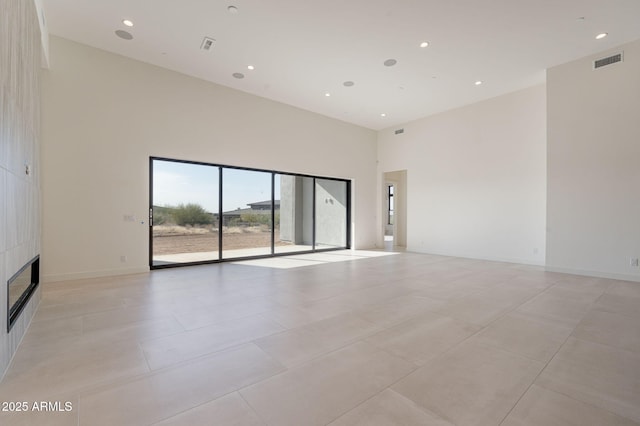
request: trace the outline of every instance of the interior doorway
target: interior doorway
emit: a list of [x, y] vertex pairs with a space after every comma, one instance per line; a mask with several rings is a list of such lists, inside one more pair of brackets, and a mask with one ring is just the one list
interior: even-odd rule
[[383, 175], [383, 189], [384, 193], [382, 198], [383, 202], [382, 210], [383, 224], [382, 231], [385, 250], [395, 250], [405, 248], [407, 239], [406, 237], [407, 227], [406, 219], [407, 193], [407, 170], [399, 170], [401, 171], [385, 172]]
[[384, 241], [385, 249], [393, 248], [394, 236], [394, 190], [395, 186], [394, 183], [386, 183], [386, 213], [385, 222]]

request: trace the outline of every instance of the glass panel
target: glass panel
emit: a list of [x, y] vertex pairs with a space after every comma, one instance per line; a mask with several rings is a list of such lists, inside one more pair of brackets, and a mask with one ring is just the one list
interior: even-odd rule
[[156, 266], [177, 263], [183, 263], [215, 260], [219, 259], [218, 221], [219, 201], [219, 167], [161, 160], [153, 160], [153, 195], [152, 264]]
[[27, 268], [12, 281], [9, 285], [9, 305], [10, 311], [14, 309], [14, 306], [24, 294], [31, 284], [31, 267]]
[[389, 184], [388, 189], [388, 202], [389, 200], [388, 207], [388, 224], [391, 225], [393, 224], [394, 210], [394, 186]]
[[275, 253], [282, 253], [313, 250], [313, 178], [290, 175], [275, 174], [275, 187], [276, 201], [280, 208], [276, 211], [275, 232]]
[[341, 181], [322, 179], [316, 179], [316, 185], [315, 189], [316, 193], [316, 237], [315, 241], [317, 249], [336, 247], [346, 247], [347, 243], [347, 182]]
[[271, 254], [272, 203], [271, 198], [271, 173], [255, 171], [223, 168], [223, 259]]

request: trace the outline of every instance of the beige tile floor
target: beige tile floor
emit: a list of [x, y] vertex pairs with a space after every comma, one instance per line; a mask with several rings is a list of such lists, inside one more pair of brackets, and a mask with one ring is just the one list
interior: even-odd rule
[[[0, 387], [0, 402], [27, 402], [30, 412], [0, 412], [1, 425], [401, 425], [581, 425], [640, 425], [640, 283], [549, 273], [539, 267], [408, 253], [391, 254], [343, 251], [288, 258], [153, 271], [149, 274], [45, 284], [39, 309]], [[71, 411], [32, 411], [34, 401], [70, 402]]]

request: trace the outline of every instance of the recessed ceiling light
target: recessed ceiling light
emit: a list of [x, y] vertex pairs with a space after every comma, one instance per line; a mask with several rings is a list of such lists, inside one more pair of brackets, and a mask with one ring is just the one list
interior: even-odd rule
[[483, 84], [483, 82], [479, 80], [474, 83], [477, 87], [478, 86]]
[[382, 117], [386, 117], [386, 114], [385, 113], [381, 113], [380, 116]]
[[235, 72], [237, 73], [233, 73], [232, 76], [237, 79], [243, 79], [245, 77], [243, 73]]
[[255, 69], [253, 65], [249, 65], [248, 64], [247, 69], [252, 70], [254, 70]]
[[329, 97], [332, 95], [328, 92], [326, 92], [325, 95], [325, 97]]
[[602, 39], [608, 36], [608, 33], [602, 33], [598, 34], [595, 38], [599, 40], [600, 39]]
[[229, 5], [227, 9], [229, 13], [233, 14], [237, 14], [238, 12], [238, 8], [235, 6], [231, 5], [230, 7]]
[[384, 65], [388, 67], [394, 66], [397, 62], [397, 60], [393, 59], [388, 59], [384, 61]]
[[122, 30], [116, 30], [115, 33], [118, 37], [123, 39], [126, 40], [131, 40], [133, 39], [133, 35], [130, 33], [126, 31]]
[[128, 19], [124, 19], [122, 22], [125, 26], [132, 27], [134, 26], [132, 25], [134, 25], [132, 21]]
[[429, 46], [429, 42], [423, 41], [425, 42], [420, 43], [420, 47], [423, 48], [424, 48]]
[[352, 81], [346, 81], [342, 84], [346, 87], [350, 87], [354, 86], [355, 83]]

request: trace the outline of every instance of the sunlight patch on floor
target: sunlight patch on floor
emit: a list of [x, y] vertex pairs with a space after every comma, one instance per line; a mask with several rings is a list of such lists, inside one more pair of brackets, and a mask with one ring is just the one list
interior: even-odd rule
[[252, 266], [267, 267], [281, 269], [287, 269], [331, 263], [393, 255], [398, 254], [391, 252], [360, 250], [340, 250], [342, 251], [304, 254], [270, 258], [232, 262], [235, 264]]

